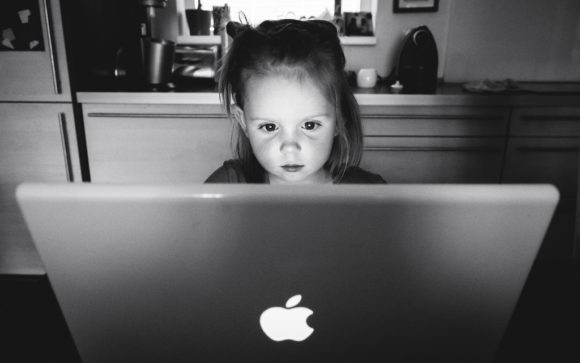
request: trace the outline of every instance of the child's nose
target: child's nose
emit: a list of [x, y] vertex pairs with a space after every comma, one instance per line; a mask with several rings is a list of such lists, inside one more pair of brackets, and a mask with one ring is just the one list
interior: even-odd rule
[[291, 152], [300, 151], [301, 149], [300, 145], [297, 141], [291, 140], [286, 140], [288, 141], [283, 141], [280, 147], [280, 151], [283, 152]]
[[288, 132], [283, 135], [283, 139], [280, 146], [280, 151], [283, 152], [293, 152], [300, 151], [301, 147], [298, 138], [294, 133]]

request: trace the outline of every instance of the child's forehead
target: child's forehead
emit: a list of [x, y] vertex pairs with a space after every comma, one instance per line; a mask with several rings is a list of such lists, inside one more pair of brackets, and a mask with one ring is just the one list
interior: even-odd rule
[[282, 71], [278, 72], [273, 72], [254, 74], [249, 76], [246, 81], [246, 85], [250, 85], [255, 86], [261, 84], [271, 83], [280, 85], [281, 86], [285, 85], [312, 86], [317, 86], [315, 81], [310, 77], [305, 76], [299, 73], [292, 73]]
[[304, 73], [298, 72], [280, 70], [279, 72], [275, 72], [259, 73], [250, 75], [244, 80], [243, 94], [245, 99], [253, 96], [252, 94], [268, 88], [272, 89], [273, 88], [281, 91], [285, 89], [301, 89], [310, 93], [314, 92], [323, 97], [329, 102], [331, 102], [332, 98], [329, 93], [329, 87], [325, 87], [324, 83]]
[[312, 79], [306, 78], [290, 77], [283, 75], [270, 74], [266, 75], [256, 76], [249, 78], [244, 87], [243, 97], [246, 102], [256, 97], [267, 98], [278, 96], [282, 98], [286, 96], [290, 97], [298, 95], [315, 99], [319, 101], [327, 101], [324, 103], [333, 103], [327, 93], [325, 88], [318, 82]]
[[310, 80], [283, 77], [271, 75], [266, 77], [255, 77], [250, 79], [246, 86], [246, 91], [244, 95], [244, 110], [247, 116], [269, 119], [282, 115], [291, 116], [308, 116], [330, 114], [334, 113], [334, 107], [323, 92], [319, 89], [318, 85]]

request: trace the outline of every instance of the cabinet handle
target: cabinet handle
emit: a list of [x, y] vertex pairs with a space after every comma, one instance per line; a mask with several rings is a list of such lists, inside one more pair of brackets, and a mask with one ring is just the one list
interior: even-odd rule
[[578, 152], [580, 151], [580, 147], [564, 147], [548, 146], [544, 147], [540, 146], [518, 146], [520, 147], [516, 147], [516, 151], [525, 152]]
[[182, 114], [160, 113], [110, 113], [94, 112], [90, 112], [86, 115], [89, 117], [102, 118], [203, 118], [218, 119], [227, 118], [226, 114]]
[[564, 121], [579, 122], [580, 120], [580, 115], [561, 116], [539, 115], [523, 115], [519, 117], [523, 121], [542, 121], [540, 122], [547, 121]]
[[74, 181], [71, 158], [70, 153], [70, 149], [66, 117], [64, 113], [58, 113], [58, 119], [62, 145], [65, 164], [65, 168], [67, 181], [72, 182]]
[[52, 76], [54, 89], [56, 94], [61, 94], [60, 74], [58, 68], [58, 61], [56, 51], [56, 47], [54, 43], [54, 31], [50, 15], [52, 12], [50, 8], [50, 0], [45, 0], [44, 14], [47, 26], [47, 38], [48, 50], [50, 58], [52, 72]]
[[[572, 257], [576, 262], [580, 261], [580, 183], [577, 181], [576, 188], [576, 201], [575, 210], [574, 233], [574, 237], [572, 241], [573, 245], [572, 246]], [[580, 165], [579, 165], [576, 173], [577, 177], [577, 180], [580, 180]]]
[[473, 152], [498, 153], [503, 151], [497, 148], [487, 147], [386, 147], [378, 146], [376, 147], [364, 147], [364, 151], [384, 151], [407, 152], [469, 152]]
[[437, 115], [429, 114], [418, 114], [406, 115], [408, 114], [396, 115], [372, 114], [366, 115], [361, 115], [361, 119], [417, 119], [440, 120], [456, 120], [479, 121], [500, 121], [505, 119], [505, 116], [489, 115], [449, 115], [441, 114]]

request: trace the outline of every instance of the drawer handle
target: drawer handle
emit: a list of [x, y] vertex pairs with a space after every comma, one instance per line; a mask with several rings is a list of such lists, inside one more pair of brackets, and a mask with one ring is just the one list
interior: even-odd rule
[[478, 121], [500, 121], [506, 118], [503, 116], [490, 115], [486, 116], [478, 115], [440, 115], [424, 114], [402, 115], [390, 115], [372, 114], [367, 115], [361, 115], [361, 119], [417, 119], [440, 120], [455, 120]]
[[58, 113], [58, 119], [60, 132], [64, 158], [66, 175], [67, 181], [72, 182], [74, 181], [70, 151], [69, 139], [67, 126], [66, 117], [64, 113]]
[[111, 113], [93, 112], [89, 112], [87, 117], [104, 118], [203, 118], [218, 119], [227, 118], [226, 114], [181, 114], [159, 113]]
[[576, 115], [568, 116], [551, 116], [547, 115], [547, 116], [525, 115], [523, 115], [519, 118], [524, 121], [561, 121], [576, 122], [580, 121], [580, 116]]
[[497, 153], [502, 152], [502, 150], [497, 148], [487, 147], [383, 147], [380, 146], [376, 147], [365, 147], [364, 150], [367, 151], [389, 151], [402, 152], [400, 151], [409, 152], [456, 152], [458, 151], [463, 152], [474, 152]]
[[60, 77], [58, 68], [58, 64], [57, 55], [55, 49], [54, 38], [54, 31], [52, 23], [50, 16], [51, 11], [50, 6], [50, 0], [45, 0], [44, 14], [47, 25], [48, 51], [50, 58], [52, 74], [53, 84], [56, 94], [61, 94], [61, 90]]
[[550, 146], [546, 147], [536, 146], [519, 146], [521, 147], [516, 147], [516, 151], [527, 152], [576, 152], [580, 151], [580, 147], [560, 147]]

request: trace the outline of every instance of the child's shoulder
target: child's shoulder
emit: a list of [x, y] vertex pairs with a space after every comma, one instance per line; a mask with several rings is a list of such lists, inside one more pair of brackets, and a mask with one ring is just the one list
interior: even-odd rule
[[387, 182], [380, 175], [369, 172], [359, 167], [349, 167], [346, 171], [344, 176], [340, 182], [340, 184], [384, 184]]
[[231, 159], [224, 162], [222, 166], [215, 170], [205, 181], [205, 183], [246, 183], [246, 180], [243, 171], [242, 165], [240, 160], [236, 159]]

